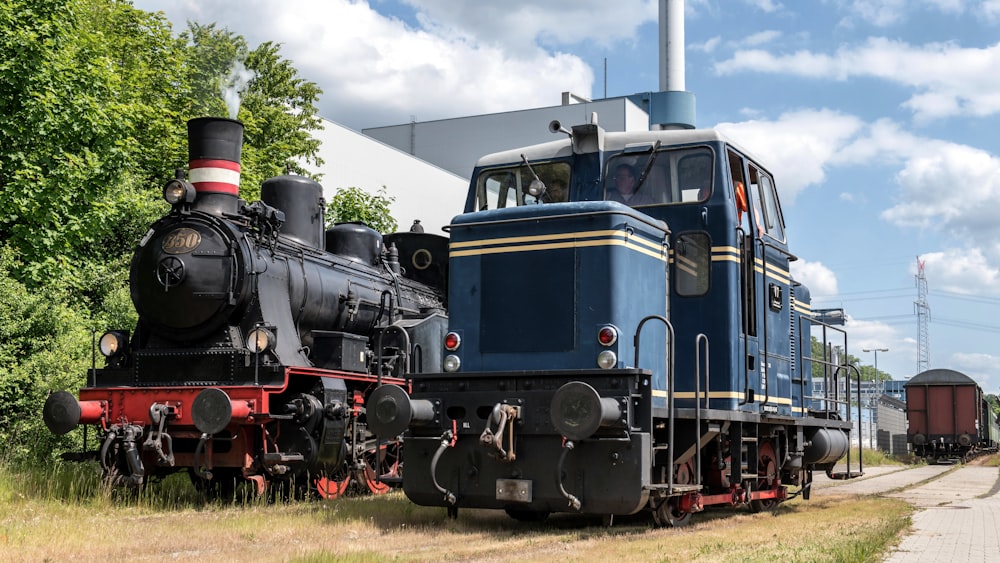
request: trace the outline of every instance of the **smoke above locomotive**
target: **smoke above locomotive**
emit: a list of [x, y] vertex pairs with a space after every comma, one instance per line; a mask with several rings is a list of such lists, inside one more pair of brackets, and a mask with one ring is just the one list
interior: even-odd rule
[[136, 247], [130, 270], [130, 291], [139, 319], [133, 330], [111, 330], [102, 336], [99, 347], [107, 365], [92, 372], [78, 399], [65, 391], [51, 395], [44, 409], [45, 422], [53, 432], [63, 433], [81, 425], [98, 425], [101, 445], [95, 453], [109, 477], [122, 484], [139, 485], [151, 477], [186, 469], [203, 489], [229, 489], [240, 481], [252, 482], [260, 493], [275, 485], [334, 496], [353, 482], [380, 493], [398, 476], [398, 443], [379, 443], [367, 430], [363, 405], [368, 392], [379, 384], [406, 385], [410, 373], [440, 369], [440, 342], [446, 329], [447, 238], [423, 233], [381, 234], [361, 224], [341, 224], [325, 230], [322, 185], [307, 177], [288, 175], [267, 179], [261, 186], [261, 200], [249, 204], [239, 198], [243, 124], [228, 118], [198, 118], [188, 122], [189, 156], [187, 177], [180, 173], [163, 188], [170, 212], [152, 225]]

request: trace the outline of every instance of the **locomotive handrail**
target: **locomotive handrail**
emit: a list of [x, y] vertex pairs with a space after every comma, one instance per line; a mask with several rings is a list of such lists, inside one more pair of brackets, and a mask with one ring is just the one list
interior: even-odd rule
[[669, 355], [666, 363], [667, 377], [667, 408], [670, 415], [668, 423], [668, 482], [667, 495], [673, 494], [674, 482], [674, 444], [675, 422], [676, 415], [674, 407], [674, 384], [675, 380], [674, 359], [674, 330], [672, 325], [666, 317], [659, 315], [651, 315], [642, 319], [637, 326], [633, 340], [634, 348], [634, 367], [639, 368], [640, 335], [643, 327], [647, 321], [655, 319], [663, 322], [667, 330], [666, 350]]
[[409, 356], [410, 348], [411, 344], [409, 339], [409, 335], [405, 329], [396, 324], [392, 324], [379, 331], [376, 340], [376, 345], [377, 349], [376, 356], [376, 365], [378, 385], [381, 386], [383, 377], [382, 354], [383, 350], [382, 341], [384, 335], [391, 330], [402, 335], [404, 343], [403, 353], [406, 357], [402, 358], [403, 374], [404, 376], [410, 373]]
[[701, 426], [701, 399], [700, 380], [701, 370], [700, 366], [702, 355], [702, 343], [704, 343], [704, 348], [705, 368], [704, 372], [705, 380], [705, 408], [710, 410], [710, 393], [709, 364], [709, 343], [708, 338], [704, 333], [699, 333], [696, 337], [696, 347], [695, 398], [696, 437], [695, 438], [697, 447], [695, 453], [696, 462], [695, 473], [697, 485], [701, 485], [701, 441], [702, 437]]

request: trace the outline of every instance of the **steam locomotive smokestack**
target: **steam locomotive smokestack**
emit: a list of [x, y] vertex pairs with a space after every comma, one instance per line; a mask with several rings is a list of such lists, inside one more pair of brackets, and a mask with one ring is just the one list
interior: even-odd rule
[[193, 119], [188, 122], [189, 164], [189, 179], [196, 189], [197, 195], [193, 208], [198, 210], [218, 215], [225, 213], [237, 213], [238, 209], [241, 162], [241, 154], [244, 125], [239, 121], [222, 118], [205, 117]]

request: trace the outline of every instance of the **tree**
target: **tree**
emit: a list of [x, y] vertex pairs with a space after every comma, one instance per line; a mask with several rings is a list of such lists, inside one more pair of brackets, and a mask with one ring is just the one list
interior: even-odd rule
[[17, 444], [38, 444], [37, 455], [51, 455], [38, 431], [45, 390], [78, 388], [90, 361], [91, 329], [131, 326], [136, 321], [127, 286], [128, 267], [133, 247], [152, 222], [168, 211], [160, 192], [175, 168], [187, 165], [186, 120], [196, 117], [228, 115], [219, 80], [242, 59], [254, 77], [247, 83], [238, 117], [245, 122], [242, 197], [256, 200], [262, 179], [311, 163], [319, 164], [318, 143], [309, 134], [320, 126], [314, 105], [321, 90], [300, 76], [272, 42], [250, 49], [242, 37], [210, 25], [193, 24], [177, 38], [163, 16], [135, 9], [130, 3], [113, 0], [8, 0], [0, 3], [0, 133], [0, 355], [0, 452], [18, 448]]
[[20, 275], [30, 286], [64, 274], [71, 280], [81, 259], [94, 249], [113, 252], [121, 248], [122, 229], [133, 225], [120, 219], [153, 215], [153, 199], [141, 191], [142, 161], [163, 146], [155, 137], [171, 96], [165, 69], [177, 64], [163, 20], [110, 0], [14, 0], [0, 4], [0, 95], [7, 106], [0, 116], [0, 223], [0, 241], [9, 241], [23, 257]]
[[390, 233], [396, 231], [398, 226], [389, 209], [390, 204], [394, 201], [393, 197], [387, 195], [385, 185], [374, 196], [356, 187], [340, 188], [327, 205], [326, 212], [326, 222], [328, 227], [337, 223], [348, 222], [363, 222], [373, 229], [382, 233]]
[[[858, 357], [849, 354], [840, 358], [840, 365], [847, 364], [857, 366], [861, 377], [861, 381], [888, 381], [893, 379], [892, 375], [881, 370], [876, 371], [874, 367], [869, 365], [864, 365]], [[824, 358], [824, 347], [814, 335], [811, 339], [811, 353], [814, 360]], [[812, 377], [823, 377], [825, 367], [821, 362], [812, 361]], [[852, 371], [850, 377], [855, 377]]]

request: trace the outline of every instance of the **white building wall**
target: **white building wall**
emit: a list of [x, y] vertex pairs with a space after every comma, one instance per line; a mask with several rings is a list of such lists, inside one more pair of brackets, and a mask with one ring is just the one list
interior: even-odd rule
[[559, 138], [548, 130], [551, 120], [558, 120], [569, 130], [573, 125], [589, 123], [593, 112], [597, 112], [599, 124], [607, 131], [648, 130], [648, 116], [643, 110], [624, 97], [604, 100], [501, 113], [363, 129], [364, 134], [466, 178], [470, 177], [476, 161], [483, 155], [523, 146], [551, 141]]
[[339, 188], [356, 187], [374, 195], [385, 185], [387, 195], [396, 199], [389, 207], [401, 230], [408, 230], [414, 219], [420, 219], [427, 233], [444, 234], [440, 227], [450, 224], [452, 218], [462, 212], [468, 187], [468, 179], [428, 163], [332, 121], [323, 120], [324, 129], [313, 134], [322, 143], [318, 153], [325, 163], [312, 171], [324, 174], [319, 182], [323, 185], [324, 197], [329, 201]]

